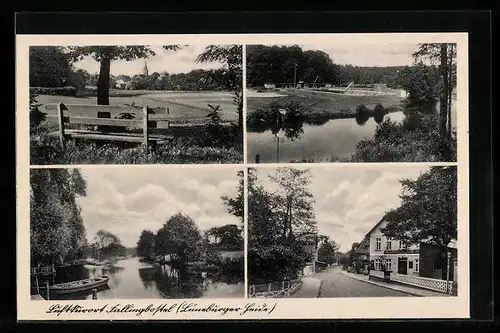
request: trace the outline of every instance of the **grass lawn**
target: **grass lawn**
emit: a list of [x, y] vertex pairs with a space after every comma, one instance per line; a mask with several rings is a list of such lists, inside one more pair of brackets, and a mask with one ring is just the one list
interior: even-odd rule
[[[220, 105], [220, 114], [223, 120], [231, 122], [236, 122], [238, 117], [236, 106], [232, 103], [232, 95], [228, 92], [186, 92], [154, 91], [110, 91], [110, 105], [117, 105], [134, 104], [139, 106], [147, 105], [151, 107], [168, 107], [171, 115], [181, 118], [198, 118], [203, 119], [209, 114], [210, 110], [207, 104]], [[37, 98], [38, 102], [42, 104], [50, 103], [81, 104], [97, 104], [97, 98], [93, 96], [79, 97], [40, 95]], [[117, 94], [122, 94], [125, 96], [117, 96]]]
[[354, 111], [359, 104], [363, 104], [372, 109], [376, 104], [380, 103], [385, 107], [400, 105], [402, 98], [396, 95], [372, 96], [356, 96], [337, 94], [326, 92], [298, 90], [283, 92], [279, 90], [279, 94], [286, 94], [286, 96], [274, 97], [247, 97], [247, 110], [250, 112], [266, 106], [273, 102], [283, 103], [288, 103], [292, 101], [298, 102], [306, 108], [314, 112], [318, 111], [325, 112], [323, 111], [337, 112], [348, 109]]

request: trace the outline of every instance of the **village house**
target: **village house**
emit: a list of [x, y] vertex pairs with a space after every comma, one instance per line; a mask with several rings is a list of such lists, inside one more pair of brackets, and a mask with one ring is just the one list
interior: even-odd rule
[[[356, 253], [356, 263], [359, 265], [369, 265], [370, 270], [381, 271], [387, 271], [403, 275], [425, 277], [437, 279], [442, 279], [442, 269], [443, 259], [440, 255], [440, 251], [434, 246], [423, 241], [418, 244], [407, 245], [402, 241], [386, 237], [381, 230], [386, 227], [387, 221], [382, 219], [366, 234]], [[456, 280], [457, 258], [457, 251], [455, 242], [451, 242], [449, 246], [450, 260], [450, 273], [449, 280]]]

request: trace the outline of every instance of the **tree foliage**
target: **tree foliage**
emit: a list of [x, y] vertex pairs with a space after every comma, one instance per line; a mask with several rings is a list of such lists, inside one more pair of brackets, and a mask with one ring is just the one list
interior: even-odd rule
[[152, 231], [148, 230], [143, 230], [141, 234], [137, 243], [137, 248], [136, 246], [137, 254], [138, 256], [144, 258], [151, 259], [154, 257], [154, 253], [155, 235]]
[[110, 71], [111, 62], [119, 59], [129, 61], [142, 58], [147, 58], [156, 54], [151, 48], [150, 46], [139, 45], [131, 46], [103, 46], [72, 46], [68, 47], [69, 52], [68, 56], [71, 61], [79, 61], [87, 56], [91, 56], [96, 61], [100, 63], [100, 68], [97, 85], [97, 104], [102, 105], [109, 105]]
[[29, 71], [30, 87], [61, 87], [70, 85], [70, 80], [72, 69], [67, 57], [62, 47], [50, 46], [33, 46], [29, 48]]
[[234, 197], [222, 196], [222, 200], [226, 207], [227, 211], [240, 219], [241, 223], [241, 227], [243, 226], [244, 214], [244, 173], [241, 169], [237, 173], [239, 180], [237, 191], [237, 195]]
[[168, 219], [161, 229], [157, 232], [155, 246], [155, 253], [166, 256], [168, 255], [182, 264], [196, 260], [199, 256], [201, 252], [200, 247], [202, 240], [200, 232], [194, 221], [188, 216], [178, 213]]
[[227, 251], [236, 250], [243, 250], [243, 243], [242, 228], [236, 225], [232, 224], [228, 224], [218, 227], [213, 227], [207, 230], [205, 233], [207, 237], [213, 239], [212, 243], [222, 250], [229, 250]]
[[320, 240], [318, 248], [318, 260], [326, 263], [327, 264], [332, 264], [337, 262], [339, 246], [334, 240], [332, 240], [327, 236], [320, 236], [319, 238]]
[[428, 171], [422, 174], [415, 180], [406, 179], [402, 180], [401, 206], [386, 213], [387, 226], [381, 230], [386, 236], [404, 241], [408, 244], [417, 244], [422, 241], [430, 243], [445, 253], [451, 240], [457, 238], [457, 172], [456, 167], [433, 167]]
[[31, 260], [33, 266], [45, 264], [60, 264], [81, 257], [87, 242], [80, 208], [77, 203], [77, 197], [86, 196], [86, 183], [78, 169], [33, 169], [30, 173], [30, 228]]

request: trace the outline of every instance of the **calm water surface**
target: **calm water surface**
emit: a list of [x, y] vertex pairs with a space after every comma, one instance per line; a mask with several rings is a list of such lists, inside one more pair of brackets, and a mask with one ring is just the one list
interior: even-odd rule
[[[109, 276], [108, 288], [101, 288], [98, 292], [98, 299], [148, 299], [171, 298], [227, 298], [244, 297], [244, 282], [234, 277], [203, 277], [199, 275], [181, 273], [167, 265], [162, 267], [141, 262], [136, 258], [129, 258], [118, 262], [112, 266], [107, 267], [84, 265], [68, 267], [58, 269], [55, 283], [66, 282], [105, 275]], [[90, 292], [85, 293], [56, 296], [51, 296], [51, 299], [92, 299]]]
[[[362, 140], [372, 138], [375, 132], [377, 123], [372, 116], [363, 124], [358, 124], [355, 118], [329, 120], [324, 125], [317, 125], [303, 124], [303, 132], [299, 139], [293, 140], [286, 138], [281, 138], [279, 144], [279, 162], [287, 162], [300, 160], [304, 159], [319, 162], [329, 160], [333, 157], [350, 157], [356, 150], [357, 143]], [[260, 154], [260, 163], [277, 163], [277, 158], [278, 144], [270, 130], [261, 133], [253, 132], [248, 132], [247, 137], [248, 161], [252, 164], [255, 160], [255, 155]], [[404, 120], [406, 116], [403, 112], [396, 112], [385, 115], [384, 117], [400, 123]], [[452, 126], [456, 127], [456, 115], [455, 108], [452, 108]]]

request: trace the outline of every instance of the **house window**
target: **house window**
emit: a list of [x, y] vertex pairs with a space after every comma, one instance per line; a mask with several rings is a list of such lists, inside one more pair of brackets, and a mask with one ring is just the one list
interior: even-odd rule
[[386, 259], [386, 271], [392, 271], [392, 263], [391, 259]]
[[419, 270], [419, 260], [417, 259], [415, 259], [415, 272], [418, 272]]
[[400, 240], [399, 243], [399, 248], [402, 249], [407, 249], [407, 244], [403, 241]]
[[386, 248], [387, 250], [391, 250], [392, 248], [392, 243], [390, 238], [387, 239], [387, 244]]
[[409, 269], [413, 269], [413, 263], [414, 262], [410, 261], [408, 263], [409, 268], [408, 266]]
[[376, 250], [379, 251], [381, 250], [381, 238], [376, 238]]
[[381, 259], [376, 259], [375, 262], [375, 270], [381, 270]]

